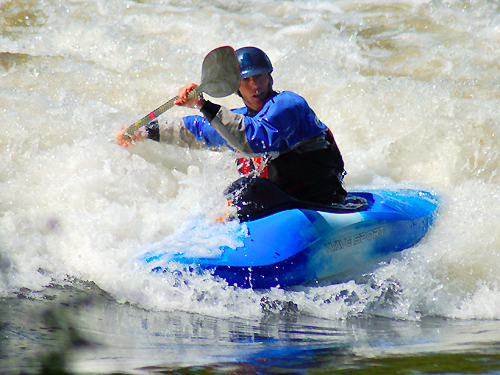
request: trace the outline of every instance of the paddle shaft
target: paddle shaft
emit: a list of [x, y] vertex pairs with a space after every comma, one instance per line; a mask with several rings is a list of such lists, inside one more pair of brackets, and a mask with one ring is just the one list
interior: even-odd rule
[[[136, 130], [143, 126], [145, 126], [165, 112], [174, 106], [174, 102], [180, 98], [176, 96], [165, 103], [135, 123], [129, 126], [126, 130], [123, 135], [124, 138], [132, 139]], [[197, 95], [203, 91], [199, 88], [197, 89], [199, 90], [195, 89], [191, 90], [188, 94], [188, 100], [192, 99]]]
[[[240, 84], [240, 71], [236, 53], [232, 47], [228, 46], [224, 46], [215, 49], [205, 56], [202, 66], [202, 74], [200, 86], [190, 91], [187, 96], [189, 101], [202, 93], [206, 93], [213, 97], [225, 97], [237, 91]], [[127, 127], [122, 137], [126, 140], [132, 140], [135, 133], [139, 128], [147, 125], [169, 109], [173, 107], [175, 102], [180, 97], [176, 96], [135, 123]]]

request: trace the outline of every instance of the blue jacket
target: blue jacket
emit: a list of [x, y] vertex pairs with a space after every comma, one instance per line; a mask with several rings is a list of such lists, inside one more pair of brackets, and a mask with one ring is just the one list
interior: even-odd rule
[[253, 117], [247, 116], [247, 107], [232, 110], [230, 114], [224, 113], [225, 107], [221, 107], [216, 120], [210, 123], [203, 116], [188, 116], [183, 118], [183, 122], [189, 131], [194, 134], [197, 140], [205, 142], [209, 146], [220, 146], [224, 144], [243, 152], [256, 154], [277, 152], [281, 153], [299, 146], [308, 141], [328, 132], [327, 128], [317, 117], [304, 98], [292, 92], [286, 91], [278, 94], [268, 100], [260, 112]]

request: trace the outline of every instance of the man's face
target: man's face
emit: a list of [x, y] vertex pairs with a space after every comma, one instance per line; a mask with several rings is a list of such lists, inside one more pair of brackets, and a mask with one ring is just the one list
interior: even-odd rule
[[263, 107], [269, 94], [270, 86], [270, 77], [269, 73], [264, 73], [246, 78], [242, 78], [241, 81], [239, 90], [245, 104], [252, 109], [256, 111], [260, 111]]

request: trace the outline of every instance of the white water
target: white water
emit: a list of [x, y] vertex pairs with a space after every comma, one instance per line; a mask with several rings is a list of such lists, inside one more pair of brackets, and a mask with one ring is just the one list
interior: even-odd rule
[[[148, 309], [170, 311], [178, 309], [215, 316], [259, 317], [261, 297], [294, 301], [302, 312], [318, 317], [343, 318], [360, 313], [415, 320], [424, 315], [465, 318], [500, 318], [500, 190], [499, 186], [500, 89], [500, 11], [495, 1], [268, 1], [111, 1], [0, 0], [0, 269], [0, 297], [10, 297], [22, 290], [40, 291], [51, 283], [63, 285], [75, 278], [92, 281], [120, 302], [128, 301]], [[215, 242], [232, 241], [221, 229], [210, 229], [224, 203], [221, 190], [237, 177], [232, 154], [180, 148], [148, 141], [125, 150], [113, 142], [114, 133], [124, 124], [129, 125], [176, 94], [180, 85], [199, 81], [202, 58], [212, 49], [222, 45], [242, 46], [254, 45], [266, 50], [274, 64], [275, 89], [299, 92], [333, 132], [344, 157], [348, 174], [345, 181], [348, 190], [369, 186], [394, 188], [408, 183], [443, 193], [441, 212], [430, 235], [422, 243], [375, 270], [368, 283], [354, 282], [293, 292], [276, 289], [266, 292], [234, 289], [207, 277], [190, 277], [187, 284], [176, 282], [173, 276], [153, 274], [131, 262], [146, 247], [168, 237], [172, 248], [188, 248], [206, 252]], [[217, 101], [230, 107], [242, 105], [236, 96]], [[196, 112], [174, 107], [167, 116], [179, 116]], [[333, 298], [343, 290], [356, 299]]]

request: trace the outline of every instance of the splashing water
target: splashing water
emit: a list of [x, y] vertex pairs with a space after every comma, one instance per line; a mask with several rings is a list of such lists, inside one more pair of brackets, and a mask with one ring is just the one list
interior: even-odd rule
[[[49, 0], [0, 1], [0, 159], [0, 296], [9, 297], [24, 289], [39, 291], [50, 285], [64, 285], [73, 278], [91, 281], [120, 301], [155, 310], [182, 310], [217, 316], [257, 317], [262, 313], [261, 301], [292, 301], [300, 311], [321, 318], [346, 318], [360, 313], [408, 319], [430, 316], [500, 319], [500, 294], [498, 287], [500, 264], [499, 154], [500, 86], [498, 47], [500, 40], [499, 5], [486, 1], [333, 1], [143, 1], [56, 2]], [[273, 62], [275, 88], [300, 93], [332, 131], [346, 160], [346, 189], [408, 186], [414, 184], [439, 191], [445, 197], [433, 231], [422, 243], [374, 269], [372, 273], [346, 283], [324, 287], [263, 291], [241, 290], [214, 279], [208, 274], [187, 276], [181, 281], [170, 275], [156, 274], [133, 261], [151, 245], [160, 243], [174, 251], [208, 252], [216, 243], [232, 243], [234, 237], [213, 224], [224, 204], [223, 189], [237, 177], [232, 152], [188, 149], [146, 141], [123, 150], [113, 142], [114, 133], [172, 97], [184, 83], [199, 81], [202, 59], [213, 47], [255, 45], [266, 51]], [[230, 107], [241, 107], [241, 101], [234, 96], [216, 101]], [[195, 113], [175, 107], [166, 117]]]

